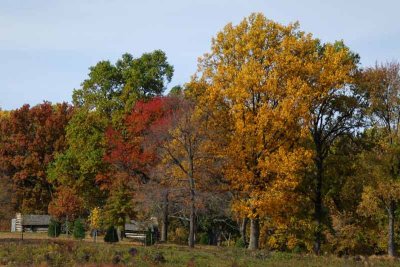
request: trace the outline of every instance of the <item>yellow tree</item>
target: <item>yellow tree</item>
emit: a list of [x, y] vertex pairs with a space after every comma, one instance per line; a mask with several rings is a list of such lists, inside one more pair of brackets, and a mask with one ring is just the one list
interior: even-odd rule
[[395, 256], [395, 211], [400, 200], [400, 97], [400, 63], [396, 62], [386, 63], [387, 64], [377, 65], [373, 68], [368, 68], [362, 75], [361, 85], [369, 97], [369, 115], [374, 127], [379, 132], [378, 140], [375, 147], [368, 155], [370, 161], [368, 176], [373, 178], [370, 185], [365, 187], [360, 208], [364, 214], [373, 215], [378, 208], [386, 210], [388, 222], [388, 252], [389, 256]]
[[225, 175], [230, 180], [232, 190], [239, 192], [240, 197], [233, 207], [251, 220], [249, 249], [258, 248], [259, 224], [260, 219], [290, 210], [294, 203], [291, 199], [291, 193], [298, 183], [298, 172], [311, 157], [311, 153], [301, 146], [300, 141], [308, 135], [308, 124], [313, 101], [319, 96], [327, 93], [327, 88], [315, 84], [329, 81], [341, 73], [333, 68], [342, 63], [341, 58], [347, 56], [346, 51], [336, 50], [333, 45], [327, 44], [322, 47], [319, 40], [299, 30], [297, 23], [285, 26], [266, 19], [262, 14], [253, 14], [235, 26], [229, 24], [212, 40], [211, 52], [201, 59], [199, 71], [193, 82], [201, 85], [199, 107], [207, 109], [212, 113], [211, 118], [218, 121], [217, 125], [225, 127], [227, 144], [224, 148], [224, 154], [230, 159], [225, 169]]
[[101, 209], [98, 207], [94, 207], [96, 208], [93, 208], [90, 214], [88, 220], [89, 220], [90, 228], [94, 231], [93, 235], [95, 243], [96, 242], [97, 236], [97, 231], [100, 229], [101, 225]]
[[211, 166], [212, 159], [207, 153], [210, 141], [208, 137], [207, 131], [204, 127], [202, 114], [200, 114], [195, 111], [193, 102], [179, 97], [178, 99], [179, 108], [174, 111], [167, 126], [168, 130], [160, 131], [159, 142], [159, 147], [161, 151], [163, 159], [163, 163], [171, 166], [171, 175], [174, 179], [170, 184], [175, 184], [175, 187], [180, 187], [185, 188], [188, 193], [187, 204], [189, 212], [189, 234], [188, 243], [189, 247], [194, 247], [195, 241], [196, 199], [196, 191], [200, 189], [208, 175], [204, 173], [206, 166]]

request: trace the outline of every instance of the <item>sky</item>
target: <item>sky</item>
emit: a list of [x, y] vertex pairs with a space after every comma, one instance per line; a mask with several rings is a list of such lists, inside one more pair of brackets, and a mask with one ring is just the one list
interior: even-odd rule
[[236, 24], [253, 12], [262, 12], [268, 18], [283, 24], [299, 21], [302, 30], [313, 33], [314, 37], [319, 38], [325, 42], [344, 40], [347, 45], [361, 56], [361, 64], [365, 67], [373, 65], [377, 62], [400, 60], [400, 25], [398, 21], [399, 0], [250, 0], [78, 0], [0, 0], [0, 108], [6, 110], [15, 109], [25, 104], [35, 105], [47, 100], [53, 102], [71, 101], [72, 90], [80, 87], [81, 82], [87, 77], [89, 67], [101, 60], [109, 60], [114, 63], [123, 53], [128, 52], [136, 56], [158, 49], [165, 51], [169, 62], [175, 67], [175, 74], [168, 88], [187, 82], [196, 71], [198, 58], [210, 50], [211, 38], [229, 22]]

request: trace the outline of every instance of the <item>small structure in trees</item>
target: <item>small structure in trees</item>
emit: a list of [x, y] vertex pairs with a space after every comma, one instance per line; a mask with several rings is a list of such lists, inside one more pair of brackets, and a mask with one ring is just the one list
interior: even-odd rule
[[157, 239], [158, 228], [158, 224], [155, 218], [151, 218], [149, 221], [139, 222], [140, 221], [131, 220], [130, 223], [126, 223], [125, 226], [125, 231], [124, 233], [126, 238], [138, 240], [144, 245], [154, 244], [154, 243]]
[[51, 215], [23, 215], [20, 213], [16, 213], [16, 217], [12, 221], [11, 231], [22, 232], [22, 231], [43, 232], [47, 232], [50, 224]]

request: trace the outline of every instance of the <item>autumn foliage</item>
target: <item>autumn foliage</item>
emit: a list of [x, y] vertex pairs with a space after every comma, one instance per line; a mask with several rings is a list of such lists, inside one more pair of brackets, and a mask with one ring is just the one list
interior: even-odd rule
[[78, 223], [80, 236], [84, 237], [84, 218], [88, 218], [91, 230], [109, 230], [106, 239], [119, 240], [126, 224], [135, 220], [154, 226], [157, 220], [161, 242], [187, 243], [192, 248], [199, 242], [211, 245], [234, 245], [255, 249], [261, 248], [302, 252], [349, 254], [360, 253], [366, 254], [387, 252], [392, 257], [397, 253], [400, 194], [400, 63], [393, 62], [362, 69], [359, 64], [359, 56], [341, 41], [326, 43], [301, 30], [298, 23], [283, 25], [268, 19], [263, 14], [252, 14], [236, 25], [228, 24], [212, 39], [211, 50], [199, 59], [198, 70], [186, 85], [173, 87], [167, 96], [163, 93], [174, 72], [163, 51], [157, 50], [137, 58], [125, 53], [115, 64], [104, 60], [89, 69], [88, 77], [73, 94], [73, 105], [44, 103], [31, 107], [27, 105], [12, 111], [0, 111], [0, 177], [3, 187], [0, 197], [12, 210], [24, 213], [49, 214], [62, 223], [82, 218]]
[[14, 198], [17, 209], [26, 212], [31, 212], [46, 213], [52, 194], [52, 184], [48, 181], [46, 173], [47, 167], [53, 160], [56, 154], [63, 151], [66, 145], [65, 138], [65, 128], [72, 115], [73, 108], [67, 104], [58, 104], [53, 106], [51, 103], [46, 102], [33, 107], [26, 105], [10, 113], [8, 119], [2, 120], [0, 128], [2, 138], [2, 143], [0, 149], [1, 166], [4, 173], [12, 178], [13, 185], [15, 192]]
[[49, 214], [60, 220], [65, 219], [73, 220], [81, 215], [83, 210], [83, 200], [78, 196], [76, 194], [71, 188], [63, 186], [58, 188], [52, 201], [49, 205], [48, 210]]

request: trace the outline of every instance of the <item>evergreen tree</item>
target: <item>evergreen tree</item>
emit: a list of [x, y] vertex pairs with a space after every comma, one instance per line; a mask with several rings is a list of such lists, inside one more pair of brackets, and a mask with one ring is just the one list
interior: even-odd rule
[[85, 235], [85, 231], [84, 226], [81, 220], [79, 219], [78, 219], [74, 222], [73, 237], [76, 239], [84, 239]]
[[61, 231], [61, 224], [58, 222], [54, 220], [51, 220], [49, 225], [48, 232], [48, 236], [51, 237], [58, 237], [60, 235]]
[[106, 234], [104, 238], [104, 241], [108, 243], [112, 243], [120, 241], [118, 239], [118, 237], [117, 232], [115, 227], [114, 226], [110, 226], [107, 230]]

